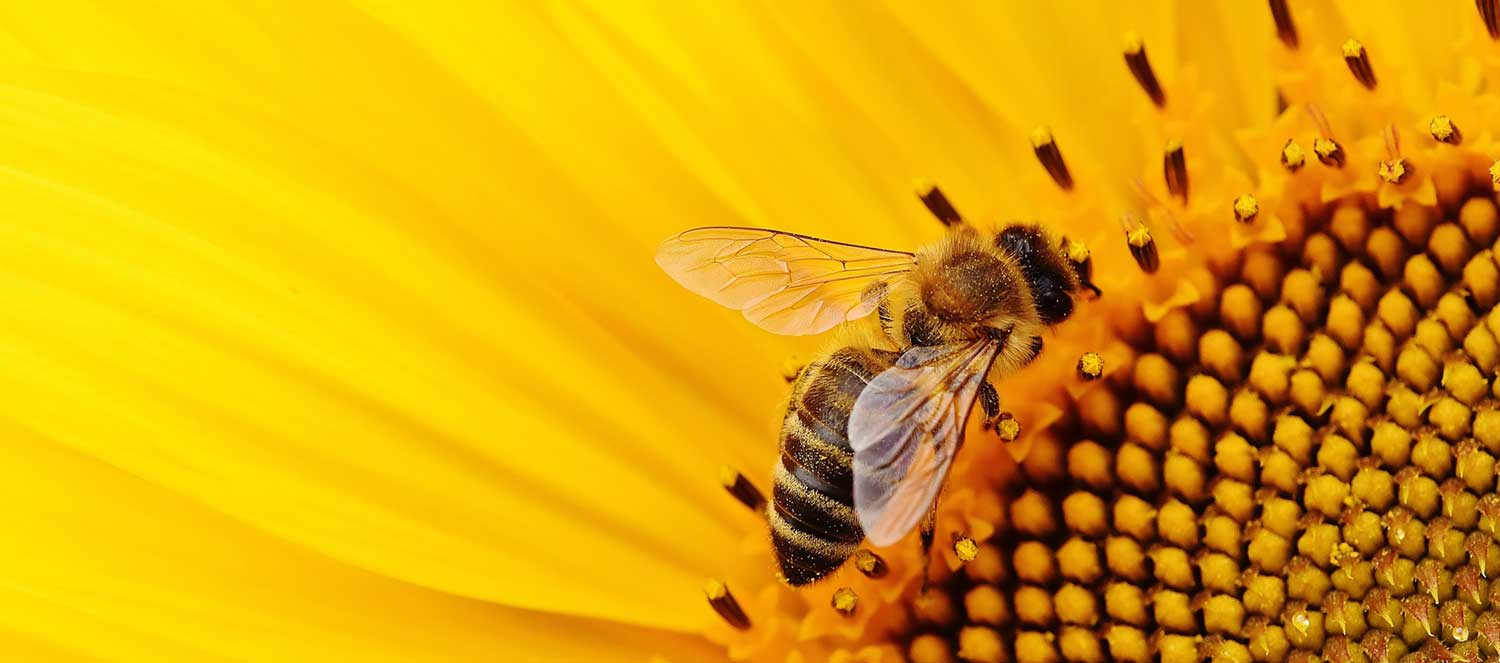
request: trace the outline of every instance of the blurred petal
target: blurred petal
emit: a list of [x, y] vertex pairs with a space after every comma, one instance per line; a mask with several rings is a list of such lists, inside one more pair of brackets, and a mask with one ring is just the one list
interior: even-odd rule
[[390, 661], [479, 659], [637, 661], [659, 654], [674, 660], [707, 660], [715, 655], [699, 638], [502, 607], [427, 589], [352, 567], [257, 529], [113, 467], [62, 448], [49, 439], [7, 421], [0, 425], [12, 455], [0, 471], [0, 500], [27, 508], [6, 510], [3, 524], [11, 535], [0, 554], [0, 638], [12, 660], [333, 660]]
[[[412, 582], [507, 604], [692, 629], [705, 617], [697, 600], [663, 606], [655, 592], [691, 597], [745, 518], [709, 479], [722, 456], [689, 458], [675, 452], [704, 431], [715, 432], [714, 445], [764, 439], [765, 428], [702, 402], [589, 314], [544, 292], [496, 288], [508, 278], [456, 253], [442, 210], [304, 135], [198, 97], [125, 79], [9, 70], [0, 129], [13, 144], [0, 177], [8, 202], [0, 296], [9, 302], [5, 390], [22, 423], [76, 448], [325, 553]], [[679, 546], [681, 531], [695, 531], [701, 546]], [[525, 314], [541, 297], [546, 318]], [[766, 370], [766, 389], [780, 379]]]

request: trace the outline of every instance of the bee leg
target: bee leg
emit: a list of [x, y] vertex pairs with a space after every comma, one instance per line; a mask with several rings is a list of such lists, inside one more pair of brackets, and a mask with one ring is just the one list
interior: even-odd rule
[[982, 425], [983, 430], [989, 430], [994, 427], [1000, 414], [1000, 404], [998, 392], [991, 382], [987, 380], [981, 384], [979, 392], [979, 400], [985, 415]]
[[897, 333], [895, 326], [895, 319], [890, 307], [888, 299], [882, 298], [877, 307], [877, 317], [880, 328], [887, 340], [899, 345], [901, 340]]
[[809, 363], [799, 356], [794, 355], [786, 360], [783, 364], [781, 372], [783, 379], [789, 384], [795, 384]]
[[1101, 289], [1093, 283], [1085, 280], [1081, 285], [1091, 291], [1093, 295], [1093, 298], [1100, 298], [1103, 294]]
[[937, 502], [935, 499], [931, 509], [920, 525], [920, 539], [922, 550], [923, 570], [921, 588], [921, 594], [925, 595], [930, 585], [930, 576], [929, 572], [930, 562], [930, 554], [935, 536], [935, 528], [937, 512]]

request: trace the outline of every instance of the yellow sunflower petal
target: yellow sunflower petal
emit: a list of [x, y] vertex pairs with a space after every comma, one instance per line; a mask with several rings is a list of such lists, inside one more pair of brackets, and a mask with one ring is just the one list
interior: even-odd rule
[[[707, 617], [696, 600], [664, 605], [657, 598], [669, 586], [687, 597], [737, 536], [735, 521], [750, 519], [709, 480], [725, 457], [759, 447], [775, 415], [731, 411], [681, 387], [685, 375], [705, 376], [744, 361], [746, 366], [713, 379], [736, 388], [778, 389], [775, 371], [747, 384], [753, 352], [706, 364], [708, 338], [697, 358], [645, 359], [624, 326], [583, 309], [498, 249], [527, 245], [527, 237], [496, 228], [477, 245], [464, 239], [495, 212], [478, 200], [459, 208], [417, 181], [393, 178], [310, 135], [196, 94], [125, 78], [13, 68], [6, 91], [6, 132], [13, 141], [3, 182], [10, 205], [3, 287], [13, 305], [6, 389], [25, 424], [286, 537], [355, 564], [431, 587], [513, 605], [691, 629]], [[643, 245], [635, 280], [664, 279], [655, 274]], [[88, 417], [69, 417], [67, 403], [96, 403]], [[707, 444], [714, 453], [686, 457], [672, 449]], [[677, 546], [682, 531], [695, 531], [699, 546]], [[501, 293], [494, 283], [529, 284]], [[602, 288], [622, 281], [596, 274]]]
[[68, 450], [51, 438], [6, 421], [0, 428], [13, 455], [0, 471], [0, 498], [25, 509], [8, 509], [5, 524], [11, 535], [0, 553], [0, 638], [11, 656], [52, 647], [65, 655], [17, 660], [389, 660], [472, 660], [500, 655], [513, 660], [641, 660], [657, 654], [679, 661], [704, 660], [713, 655], [700, 638], [504, 607], [429, 589], [352, 566], [250, 525], [115, 467]]

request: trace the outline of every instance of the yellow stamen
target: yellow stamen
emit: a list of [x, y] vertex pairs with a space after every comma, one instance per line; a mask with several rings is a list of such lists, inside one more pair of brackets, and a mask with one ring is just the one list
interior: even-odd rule
[[1411, 171], [1401, 153], [1399, 142], [1399, 136], [1393, 125], [1387, 125], [1384, 131], [1384, 136], [1389, 159], [1379, 163], [1378, 174], [1384, 181], [1399, 185]]
[[864, 549], [859, 549], [854, 556], [854, 565], [865, 577], [876, 578], [884, 577], [888, 572], [888, 567], [884, 560], [874, 552]]
[[1149, 229], [1128, 215], [1121, 221], [1125, 229], [1128, 248], [1132, 256], [1140, 268], [1147, 273], [1155, 273], [1160, 266], [1158, 249]]
[[1284, 167], [1291, 172], [1295, 172], [1301, 169], [1305, 163], [1305, 153], [1303, 149], [1294, 139], [1288, 139], [1281, 152], [1281, 162]]
[[1071, 240], [1065, 243], [1064, 250], [1067, 257], [1070, 261], [1076, 264], [1081, 264], [1089, 260], [1091, 256], [1090, 250], [1085, 243]]
[[1099, 378], [1102, 374], [1104, 367], [1104, 360], [1097, 352], [1087, 352], [1080, 356], [1077, 366], [1078, 373], [1083, 380], [1093, 380]]
[[945, 194], [934, 184], [925, 181], [918, 183], [917, 188], [918, 196], [930, 212], [945, 226], [950, 227], [962, 223], [962, 218]]
[[707, 582], [704, 588], [704, 592], [711, 606], [730, 626], [739, 630], [750, 630], [751, 622], [736, 599], [722, 580], [713, 579]]
[[1398, 184], [1402, 182], [1409, 173], [1405, 159], [1398, 158], [1393, 160], [1379, 162], [1377, 173], [1381, 179], [1389, 183]]
[[959, 536], [955, 542], [953, 547], [955, 555], [962, 562], [968, 562], [972, 561], [978, 556], [979, 548], [978, 544], [972, 539], [966, 536]]
[[1495, 191], [1500, 192], [1500, 160], [1496, 160], [1488, 169], [1492, 182], [1492, 186]]
[[1073, 180], [1049, 127], [1039, 126], [1031, 132], [1031, 140], [1034, 152], [1039, 161], [1060, 189], [1069, 190], [1073, 189]]
[[1319, 130], [1320, 136], [1314, 139], [1313, 144], [1314, 152], [1322, 163], [1327, 166], [1341, 168], [1345, 162], [1345, 156], [1341, 146], [1332, 138], [1333, 133], [1326, 117], [1316, 105], [1310, 103], [1306, 108], [1307, 113]]
[[999, 438], [1004, 442], [1011, 442], [1019, 438], [1021, 431], [1021, 426], [1019, 421], [1010, 412], [1002, 412], [997, 420], [995, 424], [995, 430]]
[[1128, 67], [1140, 86], [1157, 107], [1164, 107], [1166, 101], [1164, 92], [1149, 62], [1141, 36], [1137, 33], [1132, 32], [1125, 35], [1124, 57]]
[[1321, 163], [1329, 167], [1342, 168], [1345, 162], [1345, 157], [1341, 146], [1335, 141], [1329, 138], [1320, 137], [1314, 139], [1313, 144], [1314, 151]]
[[[1156, 198], [1139, 178], [1134, 178], [1131, 183], [1131, 187], [1149, 206], [1160, 210], [1166, 218], [1167, 225], [1177, 239], [1184, 244], [1191, 244], [1196, 240], [1185, 226], [1179, 222], [1171, 209]], [[1124, 223], [1128, 226], [1133, 220], [1127, 219]]]
[[1447, 115], [1438, 115], [1431, 119], [1429, 126], [1430, 133], [1435, 140], [1452, 145], [1459, 145], [1462, 141], [1462, 135], [1458, 128]]
[[1236, 220], [1242, 223], [1251, 223], [1258, 216], [1259, 210], [1259, 206], [1258, 202], [1254, 196], [1250, 194], [1243, 194], [1235, 198], [1233, 208]]
[[1184, 149], [1181, 140], [1172, 139], [1166, 144], [1163, 165], [1165, 183], [1169, 192], [1183, 202], [1187, 203], [1189, 187], [1188, 173], [1186, 169]]
[[833, 609], [846, 617], [850, 617], [854, 615], [858, 606], [858, 597], [851, 587], [840, 587], [831, 595], [830, 604]]
[[1344, 59], [1355, 79], [1368, 89], [1372, 90], [1376, 89], [1377, 81], [1365, 47], [1358, 41], [1354, 39], [1348, 39], [1342, 46], [1342, 52]]

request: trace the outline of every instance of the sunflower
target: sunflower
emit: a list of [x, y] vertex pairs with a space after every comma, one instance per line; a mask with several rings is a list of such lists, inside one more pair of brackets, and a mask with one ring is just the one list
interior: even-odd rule
[[[1500, 6], [1332, 2], [954, 5], [850, 3], [676, 5], [611, 3], [99, 3], [59, 0], [0, 9], [4, 323], [1, 337], [9, 540], [0, 552], [4, 644], [16, 660], [421, 660], [1092, 661], [1477, 660], [1500, 644], [1497, 479], [1500, 267], [1495, 263]], [[678, 289], [650, 261], [660, 238], [698, 224], [760, 226], [909, 250], [943, 233], [911, 190], [920, 179], [975, 224], [1034, 219], [1081, 243], [1106, 294], [1056, 330], [1040, 360], [1000, 387], [1012, 438], [974, 427], [942, 501], [937, 553], [925, 560], [915, 541], [862, 551], [833, 578], [795, 592], [778, 582], [756, 501], [768, 485], [785, 370], [821, 350], [820, 340], [774, 337]]]

